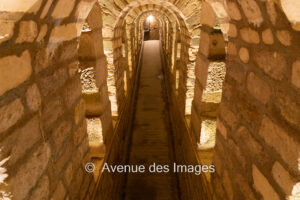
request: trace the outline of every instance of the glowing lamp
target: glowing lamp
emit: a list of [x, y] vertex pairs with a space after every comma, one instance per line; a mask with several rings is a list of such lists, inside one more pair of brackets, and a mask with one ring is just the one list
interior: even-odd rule
[[151, 14], [150, 16], [148, 16], [147, 20], [150, 22], [152, 22], [154, 18]]

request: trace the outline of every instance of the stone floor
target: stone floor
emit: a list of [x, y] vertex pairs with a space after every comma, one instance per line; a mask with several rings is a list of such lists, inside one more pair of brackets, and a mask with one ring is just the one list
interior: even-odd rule
[[[162, 70], [159, 46], [159, 41], [153, 40], [145, 41], [143, 56], [139, 90], [138, 95], [132, 140], [129, 161], [129, 165], [145, 165], [146, 167], [154, 163], [164, 165], [169, 165], [171, 169], [173, 163], [172, 154], [172, 143], [170, 139], [170, 132], [167, 125], [168, 121], [165, 98], [163, 89]], [[130, 200], [134, 199], [139, 200], [174, 200], [179, 199], [176, 174], [168, 172], [170, 173], [143, 173], [135, 174], [131, 173], [127, 175], [127, 180], [125, 196], [125, 200]]]

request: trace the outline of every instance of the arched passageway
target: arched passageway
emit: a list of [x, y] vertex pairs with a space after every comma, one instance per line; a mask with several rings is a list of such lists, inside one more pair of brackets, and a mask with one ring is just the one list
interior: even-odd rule
[[[0, 199], [32, 200], [93, 199], [109, 200], [130, 199], [182, 199], [217, 200], [262, 199], [267, 200], [298, 199], [300, 195], [300, 137], [300, 58], [299, 13], [300, 5], [298, 0], [238, 0], [80, 0], [0, 0]], [[102, 171], [103, 166], [146, 165], [166, 165], [154, 173], [128, 173]], [[172, 171], [174, 162], [178, 166], [205, 166], [200, 174], [194, 168], [184, 173]]]

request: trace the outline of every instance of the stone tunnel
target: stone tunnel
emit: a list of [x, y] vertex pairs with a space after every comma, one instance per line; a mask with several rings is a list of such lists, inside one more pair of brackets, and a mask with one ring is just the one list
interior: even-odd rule
[[300, 0], [0, 0], [0, 199], [7, 200], [189, 200], [300, 200]]

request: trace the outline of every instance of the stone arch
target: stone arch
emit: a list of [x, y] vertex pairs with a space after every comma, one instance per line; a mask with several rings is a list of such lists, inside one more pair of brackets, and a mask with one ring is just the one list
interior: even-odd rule
[[[78, 53], [80, 76], [82, 87], [82, 97], [85, 103], [85, 112], [87, 131], [89, 142], [89, 150], [90, 160], [95, 164], [96, 168], [99, 168], [105, 156], [106, 150], [106, 146], [108, 143], [112, 134], [112, 127], [110, 113], [110, 105], [108, 99], [106, 99], [108, 95], [106, 77], [107, 79], [107, 71], [106, 58], [104, 54], [102, 35], [102, 11], [99, 4], [95, 3], [89, 13], [83, 25], [82, 33], [79, 38], [79, 44]], [[98, 179], [99, 174], [97, 171], [94, 175], [94, 180]]]
[[[186, 25], [182, 16], [176, 8], [172, 7], [174, 9], [170, 10], [166, 9], [171, 6], [172, 4], [167, 3], [167, 7], [165, 7], [160, 4], [147, 4], [147, 2], [138, 3], [134, 2], [133, 3], [126, 6], [120, 14], [114, 26], [114, 30], [113, 43], [112, 41], [114, 55], [113, 57], [114, 67], [116, 67], [121, 63], [117, 61], [120, 56], [120, 47], [121, 42], [120, 41], [124, 28], [123, 28], [125, 20], [130, 14], [131, 13], [136, 13], [135, 9], [139, 9], [139, 8], [143, 9], [144, 6], [145, 10], [153, 8], [159, 8], [163, 11], [169, 13], [181, 24], [182, 36], [184, 38], [188, 37], [189, 33]], [[123, 86], [120, 86], [117, 93], [118, 99], [124, 99], [123, 98]], [[187, 59], [185, 59], [189, 56], [187, 55], [188, 51], [187, 52], [188, 47], [184, 48], [183, 49], [182, 47], [183, 51], [182, 55], [186, 55], [184, 60], [186, 60], [183, 62], [187, 62]], [[136, 43], [134, 47], [136, 52], [137, 52], [139, 47], [141, 43]], [[126, 60], [125, 62], [121, 62], [122, 67], [123, 66], [127, 66]], [[123, 75], [120, 71], [119, 76], [121, 76], [116, 79], [120, 80]], [[132, 58], [133, 62], [137, 58]], [[189, 43], [187, 43], [183, 45], [189, 45]], [[120, 81], [121, 85], [123, 85], [122, 81]], [[123, 101], [119, 100], [120, 104], [121, 103]], [[138, 31], [140, 30], [136, 30], [134, 31]], [[175, 14], [172, 13], [175, 12]], [[180, 18], [177, 17], [180, 16]], [[138, 41], [137, 39], [136, 42]]]
[[[136, 21], [135, 23], [141, 28], [139, 29], [143, 29], [144, 23], [146, 19], [147, 21], [147, 17], [152, 16], [158, 20], [160, 29], [162, 29], [166, 22], [165, 20], [167, 19], [163, 18], [165, 19], [161, 19], [165, 16], [163, 14], [157, 11], [151, 10], [149, 10], [142, 13], [142, 14], [137, 17], [135, 21]], [[160, 36], [159, 34], [159, 39], [161, 39]], [[143, 34], [142, 32], [139, 34]]]
[[221, 101], [223, 80], [224, 80], [226, 71], [225, 62], [226, 53], [225, 51], [226, 45], [225, 43], [228, 37], [228, 17], [223, 4], [213, 1], [206, 1], [208, 2], [203, 2], [200, 23], [201, 21], [202, 26], [199, 49], [197, 57], [195, 73], [196, 77], [195, 86], [195, 97], [193, 101], [191, 128], [199, 147], [202, 149], [213, 148], [215, 143], [216, 121], [219, 105]]
[[[96, 85], [98, 91], [97, 93], [97, 97], [91, 97], [98, 99], [98, 103], [94, 104], [100, 104], [100, 106], [97, 106], [97, 113], [91, 113], [91, 111], [87, 111], [92, 115], [96, 115], [100, 116], [102, 124], [103, 134], [104, 141], [108, 140], [109, 136], [112, 132], [111, 115], [111, 108], [110, 101], [106, 98], [108, 97], [107, 78], [107, 66], [106, 57], [104, 53], [102, 35], [102, 15], [101, 17], [102, 10], [100, 6], [97, 2], [89, 2], [81, 1], [77, 7], [78, 19], [78, 27], [82, 29], [84, 22], [86, 22], [90, 29], [89, 33], [85, 34], [80, 33], [79, 37], [84, 37], [86, 34], [90, 41], [88, 43], [86, 47], [92, 51], [87, 51], [93, 53], [87, 59], [93, 63], [89, 63], [93, 66]], [[81, 56], [79, 54], [79, 59]]]
[[[185, 41], [180, 46], [181, 51], [180, 55], [181, 55], [180, 61], [176, 63], [180, 73], [179, 83], [180, 87], [178, 94], [178, 101], [179, 101], [182, 108], [182, 113], [184, 113], [185, 102], [186, 84], [187, 79], [186, 74], [186, 65], [187, 65], [189, 61], [189, 57], [190, 39], [190, 31], [186, 24], [185, 19], [182, 13], [173, 5], [168, 2], [161, 3], [159, 4], [154, 1], [155, 2], [151, 2], [148, 6], [147, 2], [142, 2], [137, 3], [137, 2], [130, 4], [126, 7], [125, 11], [120, 13], [119, 19], [122, 20], [134, 7], [140, 7], [144, 5], [146, 5], [149, 7], [160, 7], [162, 11], [169, 12], [173, 15], [175, 15], [174, 17], [178, 23], [180, 27], [180, 35], [181, 41]], [[123, 22], [119, 21], [121, 22], [116, 22], [116, 26]], [[175, 78], [173, 79], [176, 79], [176, 75]]]
[[[194, 50], [198, 48], [197, 41], [197, 33], [194, 29], [195, 24], [191, 23], [192, 22], [190, 18], [184, 16], [180, 10], [176, 6], [169, 2], [165, 2], [153, 1], [149, 2], [145, 1], [134, 1], [124, 7], [122, 11], [119, 16], [121, 19], [125, 17], [127, 12], [136, 6], [144, 5], [149, 4], [150, 6], [154, 4], [155, 5], [163, 8], [162, 10], [167, 10], [173, 11], [175, 15], [181, 30], [183, 34], [184, 33], [182, 41], [185, 41], [182, 46], [179, 43], [178, 47], [184, 52], [180, 55], [183, 55], [180, 62], [175, 62], [180, 66], [181, 70], [178, 71], [180, 75], [179, 82], [180, 87], [179, 91], [178, 100], [182, 108], [181, 110], [183, 114], [186, 110], [189, 115], [190, 113], [190, 107], [191, 101], [193, 97], [193, 83], [194, 79], [193, 74], [194, 70], [195, 56], [196, 51]], [[193, 16], [193, 13], [189, 13], [187, 10], [189, 9], [182, 9], [185, 13]], [[187, 22], [184, 20], [189, 20], [190, 23], [187, 27]], [[193, 6], [195, 7], [195, 2], [194, 3], [186, 7]], [[186, 53], [188, 53], [188, 56], [185, 56]], [[120, 22], [116, 22], [116, 25]]]

